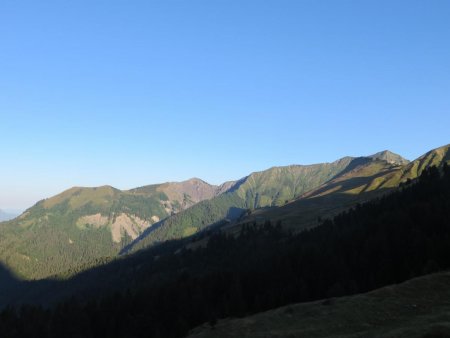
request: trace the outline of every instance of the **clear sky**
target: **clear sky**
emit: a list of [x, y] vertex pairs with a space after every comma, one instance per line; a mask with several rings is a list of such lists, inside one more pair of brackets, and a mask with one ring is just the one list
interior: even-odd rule
[[450, 0], [401, 1], [241, 0], [170, 1], [130, 0], [25, 1], [1, 0], [0, 5], [0, 208], [24, 208], [72, 186], [94, 186], [107, 184], [124, 189], [158, 182], [183, 180], [195, 176], [212, 183], [235, 179], [272, 166], [332, 161], [346, 155], [367, 155], [387, 148], [411, 160], [431, 149], [450, 142]]

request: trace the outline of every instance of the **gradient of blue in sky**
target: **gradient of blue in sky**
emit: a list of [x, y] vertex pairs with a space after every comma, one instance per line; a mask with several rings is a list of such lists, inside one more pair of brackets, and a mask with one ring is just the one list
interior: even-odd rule
[[387, 148], [412, 160], [429, 149], [450, 143], [450, 1], [312, 1], [218, 1], [124, 1], [21, 1], [5, 0], [0, 2], [0, 140], [2, 145], [0, 175], [0, 208], [23, 208], [72, 186], [94, 186], [108, 184], [122, 189], [165, 181], [183, 180], [195, 176], [216, 184], [273, 166], [331, 161], [346, 155], [367, 155]]

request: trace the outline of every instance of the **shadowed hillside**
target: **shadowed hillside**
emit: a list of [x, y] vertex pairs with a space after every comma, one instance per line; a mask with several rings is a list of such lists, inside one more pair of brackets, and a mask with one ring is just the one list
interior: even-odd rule
[[450, 273], [446, 272], [418, 278], [396, 285], [386, 287], [364, 294], [348, 297], [334, 298], [307, 303], [293, 304], [241, 319], [229, 319], [221, 320], [213, 326], [207, 324], [194, 330], [187, 338], [259, 338], [263, 337], [272, 338], [290, 337], [295, 338], [311, 337], [322, 338], [389, 337], [394, 338], [441, 338], [450, 337]]

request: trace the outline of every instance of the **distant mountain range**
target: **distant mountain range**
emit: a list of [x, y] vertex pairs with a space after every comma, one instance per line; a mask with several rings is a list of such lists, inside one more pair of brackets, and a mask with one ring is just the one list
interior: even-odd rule
[[0, 224], [0, 260], [16, 274], [24, 278], [38, 279], [56, 275], [67, 276], [109, 260], [121, 253], [130, 253], [172, 239], [184, 238], [198, 233], [207, 228], [222, 227], [225, 231], [236, 232], [242, 223], [250, 221], [262, 223], [267, 220], [280, 221], [284, 227], [297, 231], [317, 225], [320, 218], [329, 217], [355, 204], [394, 189], [407, 180], [416, 178], [426, 168], [432, 165], [439, 165], [450, 160], [449, 145], [431, 151], [412, 162], [388, 151], [364, 157], [345, 157], [331, 163], [274, 167], [264, 171], [253, 173], [237, 181], [230, 181], [216, 187], [196, 178], [185, 181], [150, 185], [124, 191], [108, 186], [93, 188], [75, 187], [53, 197], [39, 202], [16, 219]]

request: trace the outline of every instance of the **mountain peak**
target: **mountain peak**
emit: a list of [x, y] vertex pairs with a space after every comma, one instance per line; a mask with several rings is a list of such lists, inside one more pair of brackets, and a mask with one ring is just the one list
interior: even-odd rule
[[201, 179], [196, 177], [193, 177], [183, 182], [180, 183], [184, 183], [197, 184], [204, 185], [210, 185], [208, 186], [212, 185], [207, 182]]
[[408, 164], [410, 161], [397, 154], [392, 152], [388, 150], [383, 150], [385, 151], [381, 151], [367, 157], [374, 159], [375, 160], [383, 160], [387, 162], [392, 164], [403, 165]]

